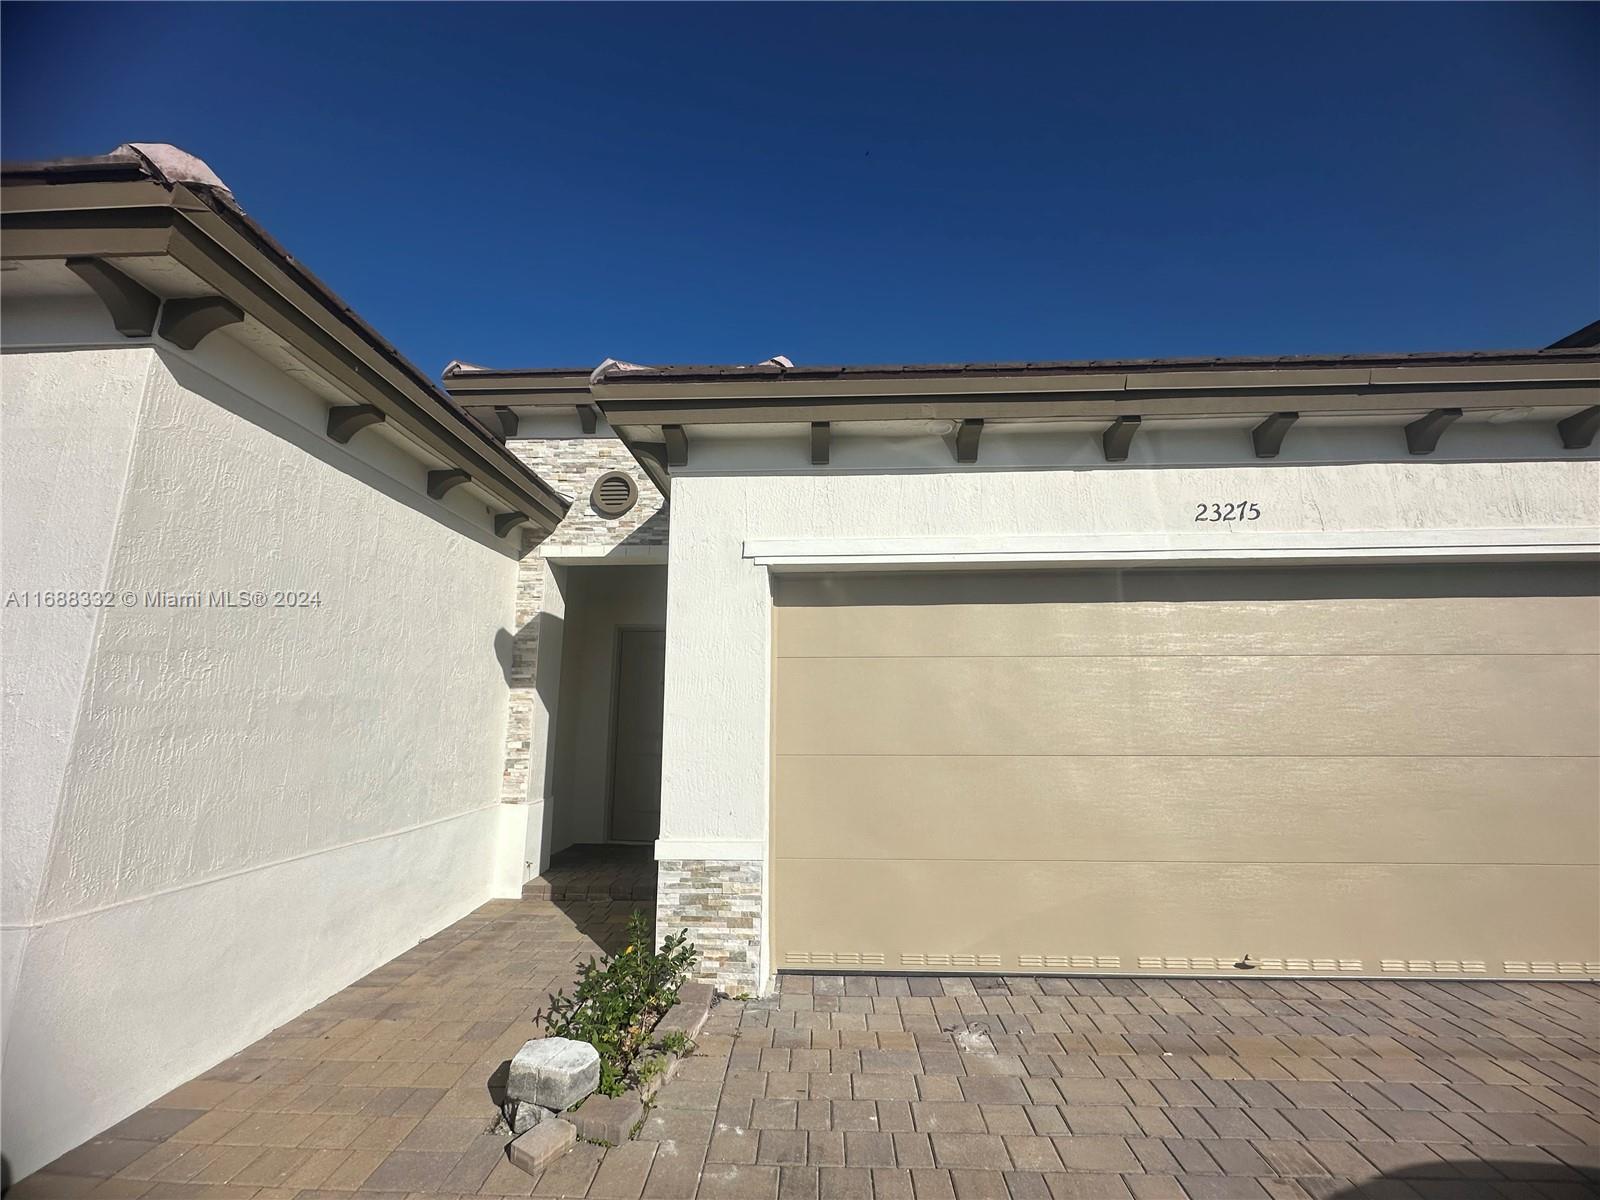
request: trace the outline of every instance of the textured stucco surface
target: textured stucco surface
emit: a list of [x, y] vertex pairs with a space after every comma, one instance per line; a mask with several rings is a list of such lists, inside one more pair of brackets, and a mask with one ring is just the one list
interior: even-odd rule
[[[516, 559], [399, 496], [358, 454], [301, 435], [297, 415], [321, 407], [288, 377], [217, 338], [218, 352], [187, 359], [145, 349], [8, 355], [5, 411], [30, 413], [29, 438], [76, 453], [87, 425], [100, 458], [126, 469], [79, 471], [46, 502], [6, 464], [6, 588], [74, 585], [43, 573], [68, 566], [87, 579], [93, 569], [30, 551], [29, 529], [71, 540], [88, 523], [96, 533], [71, 554], [104, 561], [101, 586], [140, 598], [99, 612], [86, 650], [82, 620], [7, 623], [7, 715], [54, 737], [73, 708], [71, 745], [14, 792], [7, 741], [6, 833], [49, 826], [49, 838], [21, 837], [40, 883], [34, 904], [7, 908], [10, 1030], [4, 1066], [6, 1152], [19, 1174], [55, 1156], [481, 903], [490, 895], [502, 825], [496, 802], [508, 688], [501, 657], [512, 620]], [[220, 608], [206, 603], [209, 591], [254, 589], [316, 592], [319, 608]], [[201, 595], [200, 607], [151, 607], [154, 591]], [[65, 653], [77, 694], [38, 665]]]
[[[1092, 470], [976, 470], [956, 472], [732, 474], [739, 457], [728, 447], [705, 455], [706, 475], [684, 472], [674, 477], [669, 577], [661, 858], [765, 858], [770, 752], [771, 589], [767, 569], [742, 555], [746, 539], [969, 538], [976, 544], [1010, 536], [1191, 534], [1198, 502], [1254, 499], [1262, 509], [1259, 521], [1214, 530], [1219, 543], [1246, 548], [1292, 531], [1322, 532], [1360, 546], [1381, 530], [1588, 529], [1600, 524], [1600, 464], [1592, 460], [1493, 462], [1390, 462], [1262, 467], [1132, 467]], [[771, 469], [765, 448], [750, 459], [752, 472]]]
[[[3, 453], [4, 537], [0, 547], [0, 589], [26, 591], [31, 586], [93, 591], [104, 588], [136, 423], [153, 354], [143, 349], [88, 351], [71, 356], [0, 356], [0, 386], [5, 396]], [[17, 967], [45, 869], [78, 712], [78, 701], [99, 615], [94, 608], [38, 608], [15, 605], [5, 609], [0, 624], [0, 655], [5, 663], [2, 738], [5, 752], [0, 921], [4, 926], [4, 997], [0, 1004], [8, 1040]], [[77, 437], [62, 439], [65, 392], [97, 416]], [[52, 513], [72, 513], [71, 521], [51, 520]], [[84, 477], [99, 481], [98, 487], [83, 489]]]

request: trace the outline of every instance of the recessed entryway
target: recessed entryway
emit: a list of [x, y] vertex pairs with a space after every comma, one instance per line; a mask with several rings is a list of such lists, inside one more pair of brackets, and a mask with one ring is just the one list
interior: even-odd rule
[[609, 841], [642, 843], [653, 842], [659, 832], [661, 783], [665, 629], [624, 627], [617, 631], [616, 669], [612, 700], [613, 723], [612, 732]]
[[666, 567], [657, 565], [565, 567], [563, 590], [565, 609], [560, 647], [559, 697], [554, 707], [553, 852], [572, 845], [614, 842], [653, 844], [659, 831], [665, 634]]

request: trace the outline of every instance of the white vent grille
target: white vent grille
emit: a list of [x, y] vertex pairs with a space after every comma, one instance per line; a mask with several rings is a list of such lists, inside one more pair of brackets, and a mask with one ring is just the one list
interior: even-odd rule
[[882, 966], [886, 962], [883, 953], [845, 952], [808, 952], [786, 951], [785, 956], [785, 964], [792, 966]]
[[954, 954], [931, 953], [927, 954], [900, 954], [901, 966], [929, 968], [999, 969], [1001, 965], [1001, 957], [996, 955]]
[[1469, 973], [1487, 973], [1487, 962], [1476, 960], [1380, 960], [1380, 970], [1385, 973], [1444, 974]]
[[1509, 975], [1600, 975], [1600, 962], [1554, 961], [1504, 961], [1503, 966], [1504, 972]]
[[621, 471], [610, 471], [600, 476], [595, 483], [591, 493], [591, 503], [596, 510], [607, 517], [618, 517], [628, 512], [636, 504], [638, 497], [637, 485], [631, 476]]
[[1116, 956], [1066, 955], [1021, 955], [1018, 960], [1020, 968], [1042, 970], [1111, 971], [1121, 970], [1121, 958]]
[[1140, 970], [1183, 971], [1187, 970], [1204, 971], [1232, 971], [1237, 958], [1230, 955], [1217, 957], [1199, 956], [1185, 957], [1141, 956], [1138, 961]]

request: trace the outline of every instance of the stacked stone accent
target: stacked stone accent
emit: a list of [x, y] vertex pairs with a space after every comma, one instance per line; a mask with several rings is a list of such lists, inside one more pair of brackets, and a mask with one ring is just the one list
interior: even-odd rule
[[[621, 442], [611, 436], [508, 440], [508, 449], [574, 503], [559, 527], [541, 542], [527, 534], [518, 579], [510, 671], [511, 691], [501, 801], [521, 804], [528, 799], [535, 680], [538, 666], [538, 615], [542, 606], [545, 564], [543, 554], [558, 553], [564, 547], [664, 546], [668, 538], [667, 503]], [[608, 518], [591, 507], [590, 494], [598, 476], [613, 470], [626, 471], [636, 482], [640, 496], [634, 508], [619, 518]]]
[[522, 803], [528, 801], [534, 691], [538, 660], [538, 625], [536, 619], [542, 605], [544, 561], [532, 550], [537, 541], [528, 535], [525, 539], [524, 554], [519, 566], [515, 610], [515, 628], [511, 648], [509, 712], [502, 789], [502, 803]]
[[656, 925], [658, 939], [687, 927], [700, 955], [697, 977], [731, 994], [756, 993], [761, 989], [758, 977], [762, 888], [762, 863], [750, 861], [718, 860], [671, 860], [659, 862]]
[[[562, 546], [666, 545], [668, 524], [665, 500], [624, 445], [614, 437], [597, 435], [592, 437], [527, 439], [509, 440], [506, 447], [562, 494], [572, 498], [572, 508], [544, 545], [547, 551]], [[607, 517], [592, 508], [589, 495], [598, 476], [614, 470], [625, 472], [633, 478], [639, 489], [638, 503], [627, 513], [617, 518]]]

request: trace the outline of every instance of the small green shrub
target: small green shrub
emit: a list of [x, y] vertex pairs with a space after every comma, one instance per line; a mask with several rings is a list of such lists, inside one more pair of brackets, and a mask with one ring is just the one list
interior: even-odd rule
[[564, 990], [550, 996], [545, 1021], [549, 1034], [591, 1043], [599, 1053], [601, 1070], [600, 1093], [618, 1097], [639, 1081], [640, 1057], [658, 1020], [677, 1002], [678, 990], [699, 957], [685, 930], [666, 938], [660, 951], [653, 951], [651, 930], [643, 915], [635, 911], [630, 918], [625, 949], [619, 954], [590, 959], [580, 970], [578, 982], [570, 998]]
[[681, 1030], [671, 1030], [660, 1039], [660, 1046], [667, 1053], [682, 1056], [689, 1046], [688, 1036]]

